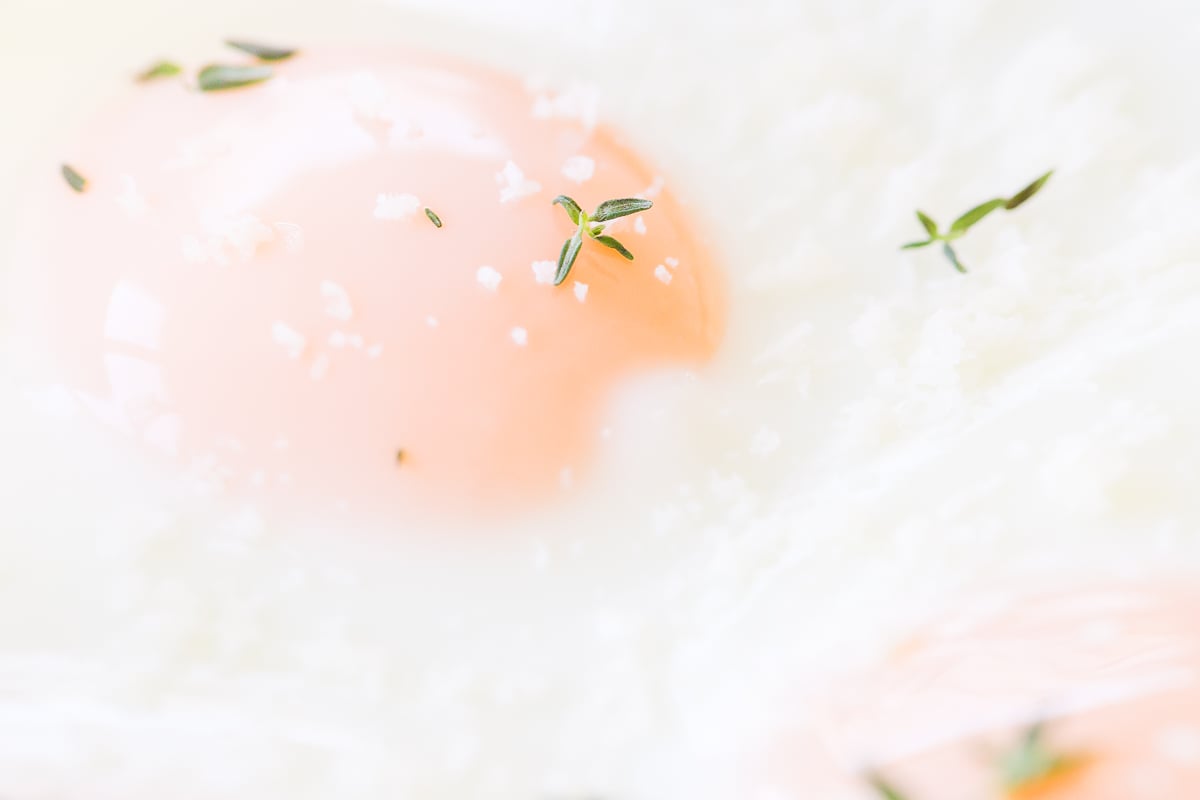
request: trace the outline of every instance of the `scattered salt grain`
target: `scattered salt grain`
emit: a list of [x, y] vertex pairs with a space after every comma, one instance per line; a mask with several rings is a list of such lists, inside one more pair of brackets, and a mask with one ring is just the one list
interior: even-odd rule
[[647, 232], [647, 228], [644, 219], [641, 217], [635, 217], [633, 224], [634, 232], [640, 235], [645, 235]]
[[535, 279], [538, 284], [552, 284], [554, 280], [557, 267], [554, 261], [536, 261], [531, 264]]
[[680, 263], [678, 259], [673, 257], [666, 257], [664, 260], [666, 265], [672, 268], [676, 268]]
[[372, 359], [376, 359], [380, 357], [383, 351], [383, 343], [377, 343], [367, 348], [366, 353], [367, 357]]
[[757, 456], [764, 457], [778, 450], [781, 444], [781, 437], [778, 432], [764, 426], [759, 429], [754, 436], [751, 442], [750, 449], [751, 454]]
[[589, 288], [588, 284], [577, 281], [574, 284], [574, 295], [579, 302], [584, 302], [588, 294]]
[[315, 358], [310, 366], [309, 374], [311, 379], [315, 381], [322, 380], [328, 372], [330, 361], [329, 356], [323, 353]]
[[510, 159], [505, 165], [502, 171], [496, 174], [496, 180], [500, 185], [500, 202], [505, 203], [531, 195], [541, 191], [540, 183], [527, 179], [523, 171]]
[[110, 340], [158, 351], [161, 341], [161, 333], [165, 322], [166, 312], [162, 304], [145, 289], [127, 280], [121, 280], [113, 290], [108, 303], [104, 325], [104, 335]]
[[419, 199], [415, 196], [410, 194], [391, 194], [381, 193], [377, 196], [374, 214], [375, 219], [390, 220], [401, 220], [415, 215], [421, 206]]
[[206, 249], [197, 236], [191, 234], [182, 236], [181, 243], [181, 251], [185, 261], [195, 264], [203, 264], [207, 259], [207, 253]]
[[525, 328], [518, 326], [512, 328], [510, 334], [513, 341], [519, 346], [526, 346], [528, 339], [528, 334]]
[[658, 265], [655, 269], [654, 274], [656, 278], [664, 284], [669, 285], [671, 282], [673, 277], [670, 271], [663, 265]]
[[323, 300], [324, 312], [333, 318], [344, 321], [351, 319], [353, 315], [353, 309], [347, 291], [340, 285], [330, 280], [323, 280], [319, 287]]
[[428, 315], [425, 320], [428, 327], [435, 328], [440, 325], [438, 318], [432, 315]]
[[589, 157], [580, 155], [568, 158], [564, 163], [562, 170], [563, 175], [576, 183], [582, 184], [593, 177], [595, 168], [595, 161]]
[[274, 341], [282, 346], [287, 353], [288, 357], [295, 360], [301, 357], [307, 345], [306, 337], [282, 321], [276, 321], [273, 325], [271, 330]]
[[304, 246], [304, 236], [303, 231], [300, 225], [294, 223], [284, 222], [275, 222], [274, 227], [281, 237], [283, 242], [284, 248], [289, 252], [300, 252]]
[[537, 119], [566, 119], [578, 121], [589, 131], [594, 128], [598, 119], [598, 92], [595, 88], [581, 84], [576, 84], [556, 93], [544, 93], [536, 96], [532, 110], [533, 117]]
[[484, 265], [478, 268], [476, 275], [477, 281], [486, 289], [493, 292], [497, 290], [502, 280], [502, 275], [492, 267]]
[[148, 206], [144, 198], [139, 192], [134, 177], [123, 173], [120, 177], [122, 191], [114, 197], [118, 205], [125, 214], [131, 219], [141, 219], [147, 212]]

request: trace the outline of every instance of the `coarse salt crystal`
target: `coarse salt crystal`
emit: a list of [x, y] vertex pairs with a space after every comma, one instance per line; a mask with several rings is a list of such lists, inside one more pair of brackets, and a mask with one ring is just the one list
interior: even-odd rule
[[679, 259], [672, 257], [666, 257], [664, 260], [666, 265], [672, 268], [678, 267], [679, 263]]
[[574, 284], [574, 295], [579, 302], [584, 302], [588, 294], [589, 288], [588, 284], [577, 281]]
[[540, 183], [527, 179], [523, 171], [510, 159], [505, 165], [502, 171], [496, 174], [496, 181], [501, 185], [500, 192], [500, 202], [505, 203], [531, 195], [541, 191]]
[[314, 380], [322, 380], [328, 372], [330, 361], [329, 356], [323, 353], [314, 358], [309, 371], [310, 377]]
[[134, 177], [123, 173], [120, 177], [122, 188], [121, 193], [115, 196], [115, 200], [124, 213], [131, 219], [139, 219], [145, 216], [148, 206], [144, 198], [139, 192]]
[[413, 194], [391, 194], [381, 193], [377, 196], [374, 214], [375, 219], [392, 220], [399, 220], [413, 216], [421, 207], [420, 200]]
[[493, 292], [497, 290], [502, 280], [502, 275], [497, 270], [490, 266], [485, 265], [478, 268], [476, 275], [477, 281], [486, 289]]
[[750, 450], [751, 454], [758, 456], [767, 456], [779, 449], [781, 442], [781, 436], [775, 431], [764, 426], [758, 430], [751, 441]]
[[654, 274], [656, 278], [664, 284], [669, 285], [671, 282], [673, 277], [670, 271], [663, 265], [658, 265], [655, 269]]
[[367, 358], [375, 359], [380, 357], [383, 351], [383, 343], [376, 343], [367, 348], [366, 352]]
[[284, 347], [290, 359], [299, 359], [305, 350], [307, 343], [306, 337], [282, 321], [276, 321], [273, 325], [271, 330], [274, 341]]
[[593, 177], [595, 169], [595, 164], [594, 160], [587, 156], [579, 155], [568, 158], [564, 163], [562, 170], [562, 174], [569, 179], [577, 183], [582, 184]]
[[195, 235], [188, 234], [183, 236], [181, 242], [181, 251], [185, 260], [190, 263], [201, 264], [207, 261], [207, 251], [205, 247]]
[[536, 282], [540, 284], [552, 284], [554, 279], [557, 268], [556, 262], [548, 261], [536, 261], [531, 264]]
[[332, 281], [323, 280], [319, 287], [323, 300], [325, 313], [336, 319], [344, 321], [351, 319], [353, 315], [353, 309], [347, 291], [340, 285]]
[[528, 339], [528, 334], [525, 328], [518, 326], [512, 328], [510, 334], [513, 341], [519, 346], [526, 346]]
[[136, 284], [123, 280], [117, 284], [110, 296], [104, 323], [104, 333], [108, 339], [153, 350], [160, 349], [161, 334], [166, 318], [166, 309], [147, 290]]
[[289, 252], [298, 252], [302, 250], [304, 245], [304, 238], [303, 231], [300, 225], [294, 223], [284, 222], [277, 222], [273, 224], [277, 232], [281, 235], [285, 249]]
[[647, 232], [647, 228], [644, 219], [641, 217], [635, 217], [633, 224], [633, 228], [636, 233], [640, 235], [645, 235]]

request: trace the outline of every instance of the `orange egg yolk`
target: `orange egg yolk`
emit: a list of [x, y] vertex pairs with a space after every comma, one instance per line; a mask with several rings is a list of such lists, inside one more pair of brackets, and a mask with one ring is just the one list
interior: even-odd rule
[[[724, 299], [715, 263], [668, 186], [609, 130], [595, 125], [586, 95], [535, 91], [497, 73], [433, 57], [379, 52], [310, 51], [276, 65], [271, 81], [233, 90], [200, 93], [170, 79], [130, 88], [130, 98], [96, 118], [65, 159], [90, 181], [81, 195], [58, 181], [26, 235], [24, 324], [50, 347], [54, 374], [90, 413], [127, 437], [219, 486], [289, 504], [324, 503], [385, 510], [415, 507], [487, 513], [528, 509], [586, 471], [606, 404], [621, 379], [656, 368], [700, 365], [713, 354], [723, 332]], [[551, 285], [556, 259], [575, 226], [552, 198], [569, 194], [588, 212], [610, 197], [652, 198], [653, 209], [611, 223], [606, 230], [633, 251], [633, 262], [589, 239], [563, 285]]]
[[[1038, 596], [979, 620], [953, 620], [912, 640], [878, 669], [835, 694], [818, 731], [787, 743], [769, 756], [771, 781], [796, 789], [798, 796], [873, 796], [860, 770], [874, 770], [907, 800], [1155, 800], [1200, 796], [1200, 594], [1194, 591], [1124, 590]], [[1047, 757], [1064, 760], [1062, 769], [1010, 786], [1003, 765], [1038, 721], [1043, 723], [1040, 748]]]

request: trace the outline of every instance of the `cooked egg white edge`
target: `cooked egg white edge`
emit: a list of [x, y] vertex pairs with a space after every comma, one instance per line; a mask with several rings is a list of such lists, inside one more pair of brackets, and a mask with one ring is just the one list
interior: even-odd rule
[[[124, 0], [99, 5], [15, 0], [8, 11], [23, 22], [0, 31], [0, 92], [18, 110], [0, 132], [0, 176], [9, 187], [56, 179], [57, 143], [93, 102], [156, 56], [200, 59], [221, 53], [210, 44], [231, 33], [285, 44], [388, 37], [472, 56], [528, 74], [593, 82], [603, 108], [668, 175], [727, 258], [734, 304], [727, 344], [711, 370], [645, 381], [618, 403], [594, 481], [575, 483], [573, 503], [520, 531], [451, 546], [327, 531], [282, 529], [220, 500], [190, 497], [104, 449], [101, 439], [32, 410], [11, 369], [0, 392], [0, 711], [4, 792], [112, 797], [313, 797], [740, 797], [738, 769], [783, 726], [801, 724], [794, 699], [892, 642], [900, 625], [934, 612], [970, 587], [1184, 573], [1200, 568], [1196, 477], [1200, 472], [1199, 382], [1190, 373], [1200, 337], [1200, 229], [1195, 225], [1200, 117], [1189, 107], [1195, 27], [1167, 0], [1129, 9], [1070, 0], [958, 4], [912, 0], [751, 1], [699, 12], [684, 2], [411, 2], [383, 5], [288, 2], [177, 4]], [[990, 219], [961, 243], [970, 276], [956, 276], [934, 251], [896, 252], [919, 232], [911, 211], [921, 206], [944, 224], [978, 200], [1014, 190], [1049, 166], [1060, 170], [1043, 194], [1017, 213]], [[0, 245], [10, 242], [20, 191], [0, 197]], [[6, 366], [22, 351], [0, 318]]]

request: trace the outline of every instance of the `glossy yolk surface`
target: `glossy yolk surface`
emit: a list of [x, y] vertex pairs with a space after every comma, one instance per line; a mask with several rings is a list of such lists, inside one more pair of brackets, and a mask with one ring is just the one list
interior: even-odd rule
[[[604, 404], [620, 379], [654, 367], [699, 365], [713, 353], [723, 330], [723, 299], [713, 264], [664, 182], [606, 129], [594, 127], [586, 96], [532, 91], [491, 72], [423, 56], [309, 51], [276, 65], [276, 77], [265, 84], [224, 92], [191, 92], [174, 80], [131, 87], [131, 98], [93, 122], [66, 159], [91, 181], [81, 196], [59, 181], [28, 235], [24, 325], [53, 352], [49, 373], [97, 418], [210, 483], [288, 503], [313, 501], [383, 509], [421, 507], [490, 512], [522, 508], [557, 491], [567, 475], [585, 473]], [[552, 197], [571, 194], [588, 211], [607, 198], [643, 195], [654, 199], [654, 209], [609, 226], [637, 260], [587, 241], [568, 281], [558, 288], [548, 282], [561, 246], [575, 228]], [[423, 213], [427, 206], [444, 222], [439, 230]]]
[[[775, 752], [772, 773], [790, 787], [819, 792], [815, 796], [874, 796], [854, 771], [874, 767], [909, 800], [1160, 800], [1200, 796], [1200, 593], [1121, 590], [1034, 598], [975, 620], [964, 618], [921, 633], [877, 671], [834, 694], [820, 731]], [[1016, 747], [1031, 726], [1044, 717], [1047, 752], [1077, 759], [1078, 766], [1012, 791], [1004, 788], [999, 759]]]

